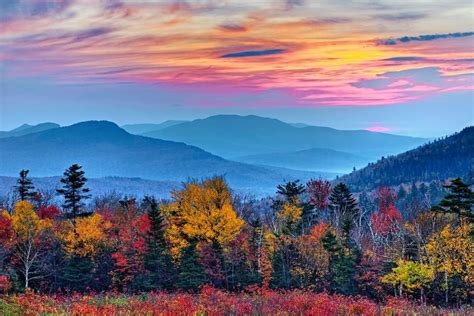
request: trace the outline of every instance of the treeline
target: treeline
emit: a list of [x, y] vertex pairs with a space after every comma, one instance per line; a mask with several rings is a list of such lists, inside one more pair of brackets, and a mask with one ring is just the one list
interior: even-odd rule
[[372, 189], [382, 185], [393, 186], [401, 183], [420, 182], [430, 182], [436, 180], [441, 181], [445, 179], [458, 176], [467, 177], [469, 182], [473, 180], [474, 160], [474, 127], [467, 127], [460, 132], [444, 138], [428, 143], [417, 148], [395, 156], [383, 157], [375, 163], [371, 163], [366, 167], [343, 177], [340, 179], [355, 190], [360, 191], [367, 189]]
[[304, 185], [297, 181], [278, 185], [276, 195], [269, 203], [236, 197], [221, 177], [185, 183], [181, 189], [173, 192], [171, 201], [158, 201], [151, 196], [139, 201], [131, 198], [97, 200], [93, 209], [85, 207], [89, 192], [84, 172], [80, 166], [73, 165], [64, 173], [58, 193], [64, 202], [58, 207], [36, 192], [26, 170], [21, 171], [16, 189], [18, 200], [12, 209], [2, 211], [0, 217], [0, 292], [22, 291], [29, 288], [45, 293], [63, 292], [114, 291], [133, 293], [148, 291], [196, 291], [205, 284], [231, 291], [265, 288], [284, 289], [302, 288], [312, 291], [366, 296], [379, 301], [391, 295], [416, 299], [434, 304], [455, 305], [471, 303], [474, 280], [473, 206], [474, 194], [469, 185], [457, 178], [445, 184], [448, 194], [435, 206], [416, 186], [407, 192], [400, 190], [406, 209], [413, 205], [412, 212], [400, 212], [397, 193], [391, 188], [381, 187], [370, 194], [364, 193], [355, 197], [342, 182], [334, 186], [324, 180], [313, 180]]

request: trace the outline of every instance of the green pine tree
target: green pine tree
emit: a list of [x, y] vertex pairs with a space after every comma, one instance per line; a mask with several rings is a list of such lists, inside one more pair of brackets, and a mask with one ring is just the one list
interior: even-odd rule
[[332, 291], [340, 294], [351, 295], [356, 293], [356, 283], [354, 278], [356, 274], [356, 269], [360, 256], [360, 252], [356, 246], [344, 241], [345, 246], [341, 245], [335, 234], [328, 230], [322, 240], [324, 248], [329, 252], [329, 271], [328, 280]]
[[161, 212], [160, 208], [155, 199], [147, 198], [149, 205], [148, 215], [151, 226], [146, 238], [146, 242], [148, 250], [144, 260], [144, 264], [145, 268], [148, 272], [147, 279], [147, 284], [149, 289], [168, 289], [172, 287], [175, 274], [174, 267], [171, 255], [169, 254], [165, 238], [165, 220]]
[[17, 186], [15, 186], [15, 188], [19, 195], [20, 200], [24, 201], [30, 199], [36, 195], [37, 193], [33, 191], [34, 187], [31, 180], [28, 176], [29, 170], [21, 170], [17, 182]]
[[75, 291], [83, 292], [87, 290], [92, 288], [94, 284], [93, 273], [94, 268], [94, 264], [90, 258], [85, 257], [73, 256], [66, 261], [60, 278], [62, 282], [63, 286], [62, 287]]
[[89, 189], [84, 187], [87, 180], [84, 175], [85, 173], [82, 169], [82, 167], [77, 164], [73, 164], [65, 171], [63, 177], [60, 181], [63, 184], [63, 188], [57, 190], [58, 193], [64, 196], [64, 200], [63, 207], [67, 212], [66, 216], [71, 219], [75, 226], [75, 221], [76, 217], [87, 216], [93, 213], [91, 212], [85, 212], [83, 200], [91, 196], [87, 194], [89, 191]]
[[449, 184], [443, 186], [450, 191], [440, 202], [438, 205], [432, 208], [433, 211], [446, 214], [455, 214], [461, 219], [466, 219], [470, 224], [474, 224], [474, 193], [471, 189], [469, 184], [464, 183], [460, 178], [456, 178]]
[[277, 194], [283, 195], [285, 197], [288, 202], [294, 204], [298, 200], [298, 196], [303, 193], [305, 189], [304, 185], [300, 184], [300, 180], [296, 180], [294, 181], [290, 181], [284, 184], [281, 184], [277, 186]]
[[347, 186], [343, 183], [338, 183], [333, 189], [329, 198], [330, 203], [329, 207], [331, 211], [331, 215], [334, 225], [338, 230], [342, 230], [344, 234], [349, 234], [353, 226], [355, 218], [359, 211], [356, 200], [352, 195], [349, 190]]
[[181, 259], [178, 276], [176, 283], [176, 287], [184, 290], [191, 291], [197, 291], [201, 285], [203, 285], [206, 281], [206, 277], [204, 269], [200, 262], [200, 258], [198, 253], [196, 249], [197, 241], [192, 240], [187, 247], [182, 250]]

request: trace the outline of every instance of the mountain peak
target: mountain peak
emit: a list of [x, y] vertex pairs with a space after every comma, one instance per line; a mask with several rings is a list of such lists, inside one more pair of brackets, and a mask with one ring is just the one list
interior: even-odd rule
[[77, 123], [69, 126], [69, 128], [100, 128], [113, 129], [117, 129], [121, 130], [121, 128], [115, 123], [110, 121], [102, 120], [92, 120], [90, 121], [86, 121]]

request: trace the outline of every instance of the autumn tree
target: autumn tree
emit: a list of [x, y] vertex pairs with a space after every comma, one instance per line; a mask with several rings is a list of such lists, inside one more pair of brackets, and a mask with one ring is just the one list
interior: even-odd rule
[[422, 302], [424, 302], [424, 290], [430, 285], [434, 278], [434, 269], [428, 264], [406, 260], [399, 260], [396, 267], [392, 268], [392, 271], [380, 279], [382, 282], [398, 288], [399, 295], [403, 297], [403, 290], [410, 294], [416, 290], [420, 290], [420, 297]]
[[241, 231], [245, 222], [237, 216], [232, 203], [232, 195], [225, 181], [218, 177], [199, 182], [186, 183], [183, 190], [173, 192], [172, 196], [174, 200], [169, 206], [163, 208], [168, 214], [170, 225], [167, 234], [172, 244], [182, 247], [194, 239], [199, 245], [200, 259], [211, 282], [215, 285], [223, 284], [224, 278], [222, 271], [224, 257], [223, 253], [231, 241], [232, 242]]
[[309, 181], [306, 185], [306, 192], [308, 196], [310, 208], [304, 212], [303, 216], [303, 220], [308, 228], [309, 228], [316, 224], [318, 220], [323, 218], [327, 209], [329, 205], [329, 197], [331, 193], [331, 185], [329, 181], [320, 179], [318, 180], [313, 180]]
[[470, 231], [469, 224], [465, 223], [454, 228], [451, 224], [446, 225], [439, 233], [434, 233], [431, 237], [426, 247], [428, 252], [428, 257], [437, 272], [443, 275], [443, 286], [445, 293], [445, 303], [448, 304], [450, 299], [450, 293], [455, 289], [451, 289], [451, 285], [456, 279], [466, 286], [463, 288], [458, 285], [458, 299], [467, 297], [469, 289], [474, 287], [474, 243]]
[[328, 224], [322, 222], [314, 226], [308, 234], [299, 236], [295, 242], [297, 258], [291, 272], [299, 288], [306, 288], [312, 290], [321, 291], [326, 288], [326, 281], [329, 270], [329, 254], [324, 247], [322, 240], [329, 228]]
[[117, 208], [112, 219], [112, 227], [111, 232], [114, 241], [115, 239], [114, 251], [111, 256], [114, 262], [114, 268], [111, 272], [112, 280], [114, 287], [126, 291], [144, 289], [145, 278], [144, 257], [147, 253], [146, 240], [146, 236], [150, 228], [150, 221], [147, 215], [138, 213], [135, 199], [130, 199], [126, 198], [119, 201], [120, 207]]
[[24, 278], [25, 288], [29, 288], [31, 281], [42, 277], [43, 272], [39, 263], [44, 253], [44, 244], [42, 239], [44, 231], [51, 225], [48, 221], [40, 219], [29, 202], [25, 201], [21, 201], [16, 204], [11, 221], [14, 233], [15, 246], [14, 247], [14, 252], [19, 261], [19, 270]]
[[76, 218], [91, 215], [91, 212], [85, 212], [83, 200], [91, 196], [87, 194], [90, 190], [84, 187], [87, 180], [84, 175], [85, 173], [82, 169], [82, 167], [77, 164], [73, 164], [65, 171], [63, 177], [60, 181], [64, 187], [56, 191], [64, 197], [63, 207], [67, 212], [67, 218], [71, 219], [74, 226], [76, 225]]
[[214, 242], [222, 246], [224, 246], [235, 238], [242, 228], [244, 224], [243, 220], [238, 217], [232, 206], [232, 198], [231, 193], [227, 185], [222, 178], [218, 177], [209, 180], [205, 180], [201, 183], [187, 183], [183, 190], [173, 192], [172, 194], [174, 201], [171, 205], [171, 221], [177, 224], [182, 235], [187, 239], [195, 239], [210, 242]]
[[261, 219], [258, 216], [255, 220], [250, 223], [249, 251], [250, 253], [251, 263], [254, 263], [256, 265], [256, 269], [259, 276], [259, 281], [261, 280], [263, 287], [268, 288], [270, 281], [272, 271], [271, 258], [269, 243], [269, 238], [274, 238], [274, 235], [270, 232]]
[[23, 201], [31, 199], [36, 195], [36, 192], [32, 191], [34, 190], [34, 186], [31, 179], [28, 176], [29, 170], [24, 169], [20, 171], [19, 177], [17, 181], [17, 186], [16, 184], [15, 188], [18, 193], [20, 200]]
[[77, 218], [74, 225], [70, 222], [64, 222], [58, 234], [59, 239], [62, 241], [64, 250], [66, 255], [66, 260], [64, 269], [62, 279], [66, 287], [78, 290], [84, 290], [88, 287], [93, 287], [90, 282], [93, 278], [96, 267], [102, 263], [99, 258], [105, 249], [110, 246], [109, 233], [111, 226], [111, 222], [98, 213], [94, 213], [92, 216]]

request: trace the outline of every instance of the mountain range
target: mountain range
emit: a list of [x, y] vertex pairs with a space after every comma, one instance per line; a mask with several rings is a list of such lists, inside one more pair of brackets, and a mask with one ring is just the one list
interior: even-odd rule
[[[274, 119], [251, 115], [247, 116], [229, 115], [217, 115], [206, 118], [191, 121], [177, 120], [170, 120], [157, 124], [129, 124], [121, 126], [124, 130], [131, 134], [184, 143], [198, 147], [210, 153], [226, 159], [247, 163], [292, 169], [311, 171], [320, 171], [334, 173], [347, 173], [356, 168], [361, 168], [383, 156], [398, 154], [428, 141], [427, 139], [393, 135], [359, 130], [350, 131], [340, 130], [324, 127], [311, 126], [301, 123], [287, 123]], [[44, 123], [33, 126], [26, 124], [9, 132], [0, 132], [0, 137], [21, 136], [59, 127], [58, 123]]]
[[21, 169], [30, 169], [32, 176], [40, 177], [61, 175], [66, 168], [73, 163], [81, 164], [89, 177], [97, 178], [110, 176], [125, 177], [137, 177], [150, 180], [171, 181], [184, 181], [189, 179], [224, 175], [231, 185], [238, 189], [248, 189], [257, 192], [269, 192], [281, 181], [299, 178], [305, 180], [314, 177], [334, 177], [336, 174], [298, 171], [280, 168], [259, 166], [226, 160], [196, 147], [177, 142], [163, 140], [130, 134], [113, 123], [105, 121], [90, 121], [16, 137], [12, 137], [0, 139], [0, 175], [9, 176], [16, 176]]
[[465, 128], [460, 132], [444, 138], [433, 141], [417, 148], [398, 155], [380, 159], [375, 163], [371, 163], [367, 167], [353, 172], [336, 180], [350, 185], [353, 190], [358, 191], [365, 189], [372, 189], [378, 186], [383, 185], [388, 186], [420, 181], [427, 182], [438, 180], [442, 181], [449, 178], [464, 177], [472, 181], [474, 174], [474, 127], [470, 126]]
[[8, 131], [0, 131], [0, 138], [12, 137], [17, 136], [21, 136], [34, 133], [43, 131], [60, 127], [61, 126], [55, 123], [45, 122], [47, 123], [42, 123], [35, 125], [24, 124], [12, 130]]
[[[272, 157], [276, 153], [283, 153], [298, 152], [316, 148], [333, 150], [366, 158], [365, 163], [375, 160], [382, 156], [397, 154], [416, 147], [428, 141], [427, 139], [379, 133], [362, 130], [338, 130], [326, 127], [309, 126], [297, 127], [279, 120], [254, 116], [218, 115], [179, 124], [143, 134], [143, 135], [160, 139], [182, 142], [199, 147], [209, 152], [228, 159], [238, 159], [243, 156], [264, 154], [268, 156], [259, 157], [259, 161], [265, 164], [272, 164], [264, 157]], [[353, 162], [337, 167], [347, 171], [352, 170]], [[297, 168], [297, 166], [284, 164], [288, 167]], [[340, 157], [343, 162], [344, 157]]]

